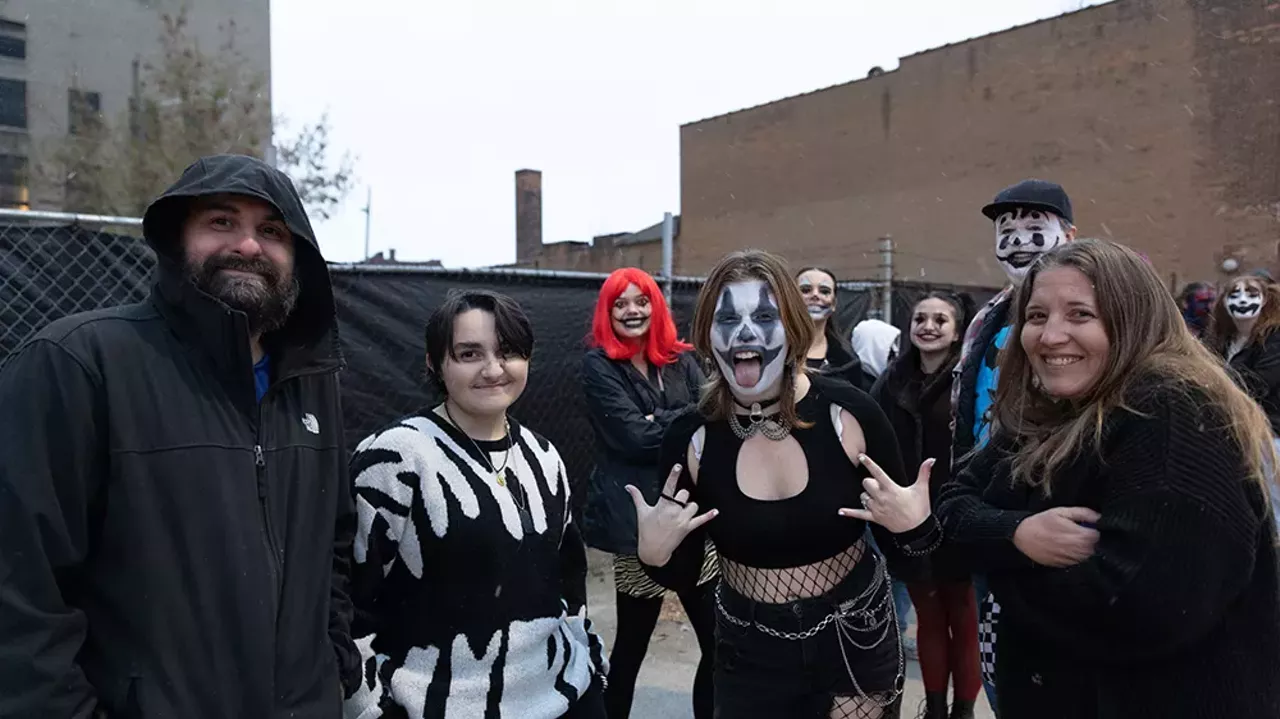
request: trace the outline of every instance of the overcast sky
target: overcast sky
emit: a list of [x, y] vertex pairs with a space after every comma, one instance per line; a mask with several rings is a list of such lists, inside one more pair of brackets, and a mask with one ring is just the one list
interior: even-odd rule
[[679, 212], [679, 125], [864, 77], [873, 65], [893, 70], [902, 56], [1095, 4], [1098, 0], [665, 0], [457, 0], [272, 0], [273, 101], [277, 114], [298, 122], [329, 112], [335, 145], [357, 156], [358, 185], [334, 218], [316, 227], [328, 259], [353, 262], [363, 257], [366, 187], [373, 189], [371, 252], [395, 248], [400, 260], [440, 259], [450, 267], [494, 265], [514, 261], [514, 170], [529, 168], [543, 171], [544, 241], [587, 240], [596, 235], [640, 229], [661, 219], [663, 211]]

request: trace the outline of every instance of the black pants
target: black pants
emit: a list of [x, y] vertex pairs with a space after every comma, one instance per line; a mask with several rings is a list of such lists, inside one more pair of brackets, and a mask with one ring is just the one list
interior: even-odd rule
[[606, 719], [606, 713], [604, 704], [603, 693], [600, 681], [597, 677], [579, 700], [572, 705], [567, 713], [563, 714], [561, 719]]
[[[900, 641], [888, 577], [869, 553], [840, 584], [823, 596], [781, 604], [754, 602], [721, 583], [721, 604], [731, 617], [752, 624], [746, 627], [718, 612], [715, 672], [716, 719], [827, 719], [837, 699], [872, 695], [884, 702], [898, 694], [899, 698], [890, 706], [847, 716], [887, 719], [898, 715], [901, 689], [906, 679], [902, 673]], [[833, 621], [804, 639], [783, 639], [762, 632], [755, 623], [779, 632], [802, 633], [817, 626], [845, 601], [860, 597], [875, 580], [880, 585], [870, 596], [859, 599], [853, 610], [864, 609], [867, 613], [850, 615], [843, 639]]]
[[[644, 660], [663, 602], [663, 598], [643, 599], [619, 593], [616, 595], [617, 629], [610, 657], [610, 666], [605, 701], [609, 719], [629, 719], [637, 677]], [[714, 580], [677, 595], [693, 628], [701, 650], [701, 658], [693, 681], [693, 706], [695, 719], [712, 719], [714, 704], [712, 673], [715, 641], [715, 618], [714, 587], [719, 580]]]

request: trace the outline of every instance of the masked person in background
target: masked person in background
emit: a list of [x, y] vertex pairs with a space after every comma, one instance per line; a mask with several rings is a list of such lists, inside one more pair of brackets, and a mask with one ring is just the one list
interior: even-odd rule
[[692, 338], [701, 355], [713, 358], [717, 369], [704, 389], [698, 409], [675, 419], [664, 438], [662, 467], [667, 480], [659, 499], [652, 503], [631, 486], [639, 522], [639, 558], [656, 581], [672, 587], [691, 586], [699, 576], [708, 534], [720, 554], [722, 578], [717, 589], [716, 716], [720, 719], [894, 717], [906, 676], [883, 559], [864, 541], [868, 519], [892, 563], [911, 563], [942, 542], [938, 526], [928, 522], [928, 462], [912, 484], [907, 484], [893, 432], [883, 412], [863, 391], [803, 367], [815, 330], [798, 289], [781, 260], [766, 252], [744, 251], [727, 255], [710, 273], [698, 296]]
[[835, 317], [837, 306], [837, 284], [834, 274], [829, 270], [819, 267], [807, 267], [798, 273], [796, 280], [809, 314], [816, 326], [813, 341], [806, 356], [806, 366], [811, 370], [842, 379], [862, 390], [870, 389], [859, 358], [846, 343], [843, 333], [838, 329]]
[[[676, 327], [661, 291], [650, 275], [635, 267], [613, 271], [600, 290], [592, 323], [591, 348], [582, 361], [582, 382], [587, 407], [596, 438], [596, 462], [591, 476], [583, 524], [587, 545], [613, 554], [617, 622], [605, 699], [610, 719], [625, 719], [630, 713], [637, 678], [662, 607], [666, 589], [647, 576], [636, 557], [637, 528], [635, 508], [625, 489], [628, 484], [638, 487], [649, 501], [656, 501], [660, 490], [659, 452], [663, 436], [671, 421], [695, 401], [704, 378], [691, 346], [679, 340]], [[677, 593], [699, 641], [702, 656], [693, 683], [694, 719], [711, 719], [713, 708], [711, 667], [714, 650], [714, 582], [718, 574], [714, 548], [709, 547], [696, 586]]]
[[1207, 337], [1211, 330], [1211, 324], [1216, 298], [1216, 290], [1211, 283], [1195, 282], [1187, 285], [1179, 296], [1179, 303], [1183, 318], [1192, 334], [1198, 338], [1203, 339]]
[[361, 655], [361, 677], [345, 707], [347, 719], [467, 717], [503, 719], [603, 719], [604, 647], [586, 615], [586, 550], [571, 512], [570, 482], [556, 447], [507, 413], [526, 388], [535, 339], [528, 318], [515, 300], [489, 290], [453, 290], [426, 322], [426, 370], [443, 403], [400, 419], [361, 441], [350, 462], [360, 523], [355, 542], [353, 634]]
[[[953, 431], [952, 450], [952, 473], [956, 473], [971, 452], [985, 445], [989, 433], [990, 413], [999, 380], [998, 364], [999, 354], [1006, 345], [1015, 319], [1009, 315], [1012, 296], [1017, 286], [1040, 255], [1074, 239], [1076, 231], [1070, 199], [1060, 185], [1030, 178], [998, 192], [993, 202], [982, 208], [982, 213], [994, 223], [996, 258], [1011, 282], [978, 312], [965, 335], [952, 392]], [[975, 574], [974, 582], [979, 602], [979, 644], [986, 695], [993, 709], [997, 708], [994, 670], [999, 606], [988, 591], [984, 577]]]
[[347, 477], [337, 376], [342, 366], [330, 278], [298, 194], [287, 177], [256, 158], [216, 155], [196, 161], [145, 213], [142, 231], [159, 260], [152, 295], [141, 303], [65, 317], [50, 324], [9, 358], [0, 372], [0, 543], [0, 717], [131, 717], [334, 719], [341, 711], [340, 675], [359, 671], [348, 628], [350, 609], [346, 586], [354, 516]]
[[[1280, 436], [1280, 331], [1280, 286], [1255, 274], [1236, 278], [1227, 283], [1214, 309], [1211, 340], [1211, 345], [1228, 363], [1242, 387], [1261, 407], [1270, 420], [1274, 435]], [[1273, 508], [1280, 524], [1280, 491], [1272, 481]], [[1276, 448], [1280, 452], [1280, 439], [1276, 439]]]

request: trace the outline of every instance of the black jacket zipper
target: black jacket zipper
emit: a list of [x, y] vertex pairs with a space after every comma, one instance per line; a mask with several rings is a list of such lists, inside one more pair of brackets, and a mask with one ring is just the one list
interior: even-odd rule
[[254, 449], [258, 494], [263, 522], [263, 542], [269, 556], [269, 568], [274, 589], [272, 606], [273, 612], [273, 621], [276, 617], [283, 587], [282, 574], [283, 567], [277, 542], [275, 541], [271, 518], [266, 477], [266, 465], [264, 453], [261, 444], [255, 444]]
[[263, 448], [264, 408], [278, 386], [288, 381], [312, 375], [321, 375], [335, 370], [321, 369], [293, 373], [279, 378], [269, 386], [258, 406], [258, 425], [255, 435], [254, 455], [259, 499], [262, 518], [264, 546], [269, 555], [269, 568], [274, 587], [273, 602], [273, 621], [278, 617], [279, 607], [282, 601], [284, 561], [272, 522], [266, 471], [265, 453]]

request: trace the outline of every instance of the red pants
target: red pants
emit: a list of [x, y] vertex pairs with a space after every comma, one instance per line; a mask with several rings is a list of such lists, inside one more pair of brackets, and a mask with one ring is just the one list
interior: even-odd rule
[[917, 646], [925, 692], [947, 692], [949, 678], [954, 678], [954, 698], [963, 701], [975, 701], [981, 689], [981, 678], [977, 642], [977, 609], [973, 587], [970, 581], [908, 583], [908, 588], [918, 619]]

